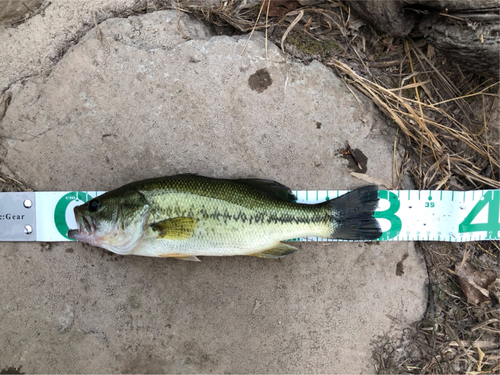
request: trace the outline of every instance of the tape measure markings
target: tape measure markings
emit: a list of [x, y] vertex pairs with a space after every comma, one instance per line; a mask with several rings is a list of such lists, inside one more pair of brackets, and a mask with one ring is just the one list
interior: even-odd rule
[[[463, 194], [453, 191], [438, 191], [398, 190], [379, 190], [380, 204], [374, 215], [380, 223], [383, 233], [379, 241], [406, 241], [417, 240], [459, 242], [500, 239], [500, 190], [480, 190], [463, 192]], [[70, 241], [66, 236], [67, 229], [76, 227], [73, 211], [73, 207], [103, 193], [103, 191], [66, 191], [60, 192], [14, 193], [0, 193], [0, 241]], [[294, 190], [298, 202], [310, 204], [318, 203], [344, 194], [348, 190]], [[343, 241], [314, 237], [291, 239], [291, 241]], [[18, 217], [28, 214], [24, 223], [4, 219], [14, 214]], [[29, 210], [21, 204], [28, 196], [34, 205]], [[23, 231], [29, 225], [33, 230], [31, 235]]]
[[[384, 231], [381, 240], [395, 241], [406, 240], [420, 240], [457, 242], [500, 239], [499, 233], [500, 229], [499, 217], [500, 205], [500, 190], [464, 191], [462, 196], [456, 201], [454, 191], [434, 191], [430, 190], [424, 191], [408, 190], [403, 199], [402, 191], [382, 191], [380, 193], [381, 202], [375, 215], [379, 220]], [[334, 195], [338, 196], [346, 191], [337, 191], [337, 195], [330, 191], [316, 191], [316, 201], [305, 201], [303, 191], [297, 190], [298, 201], [304, 203], [315, 203], [323, 200]], [[391, 222], [392, 229], [383, 224], [387, 219]], [[308, 240], [315, 240], [324, 241], [324, 239], [312, 237]]]

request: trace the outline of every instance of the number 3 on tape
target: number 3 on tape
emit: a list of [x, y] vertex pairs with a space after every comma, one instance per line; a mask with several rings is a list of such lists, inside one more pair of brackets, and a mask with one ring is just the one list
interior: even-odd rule
[[379, 198], [388, 200], [390, 205], [386, 210], [382, 211], [377, 211], [373, 214], [375, 218], [385, 219], [390, 222], [390, 230], [384, 231], [382, 235], [378, 240], [388, 240], [393, 238], [397, 236], [401, 232], [402, 226], [402, 222], [400, 217], [396, 215], [400, 208], [401, 204], [398, 196], [394, 193], [390, 191], [385, 190], [381, 190], [379, 193]]

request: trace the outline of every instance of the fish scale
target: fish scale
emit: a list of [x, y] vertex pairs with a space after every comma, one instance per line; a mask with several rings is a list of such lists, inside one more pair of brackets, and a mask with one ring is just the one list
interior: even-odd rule
[[178, 175], [135, 182], [106, 193], [76, 208], [74, 213], [80, 228], [67, 232], [71, 238], [105, 248], [116, 253], [150, 256], [186, 258], [201, 255], [221, 256], [236, 255], [250, 255], [275, 258], [292, 253], [297, 249], [280, 242], [294, 237], [313, 236], [368, 240], [377, 238], [381, 233], [373, 214], [378, 201], [378, 188], [368, 187], [354, 191], [341, 198], [313, 205], [296, 203], [290, 189], [276, 182], [267, 180], [239, 180], [215, 179], [193, 175]]
[[[251, 192], [244, 187], [231, 201], [240, 203], [220, 202], [219, 198], [213, 196], [219, 192], [213, 190], [203, 195], [185, 194], [177, 194], [173, 198], [170, 193], [156, 195], [151, 199], [143, 192], [152, 206], [169, 207], [162, 210], [148, 221], [148, 226], [157, 221], [175, 217], [191, 217], [197, 220], [198, 224], [191, 239], [185, 241], [169, 240], [158, 242], [153, 232], [148, 233], [147, 241], [141, 248], [147, 255], [175, 253], [173, 254], [207, 255], [219, 255], [220, 250], [224, 251], [223, 255], [230, 255], [234, 253], [241, 255], [251, 254], [262, 248], [270, 247], [277, 242], [275, 238], [288, 239], [299, 233], [303, 235], [314, 233], [319, 236], [327, 236], [331, 230], [328, 224], [328, 213], [325, 208], [320, 216], [310, 207], [288, 202], [276, 201], [275, 212], [271, 212], [260, 204], [255, 204], [255, 199], [246, 199]], [[325, 224], [319, 228], [311, 228], [311, 224], [319, 223]], [[189, 189], [189, 186], [175, 186], [179, 189]], [[296, 223], [305, 224], [299, 227]], [[223, 205], [222, 212], [219, 205]]]

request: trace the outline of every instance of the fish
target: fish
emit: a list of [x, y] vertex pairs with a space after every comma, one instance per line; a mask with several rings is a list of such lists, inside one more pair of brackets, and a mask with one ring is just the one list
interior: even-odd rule
[[281, 258], [294, 252], [298, 249], [281, 241], [310, 236], [335, 239], [369, 241], [376, 240], [382, 233], [379, 225], [373, 214], [379, 202], [378, 186], [370, 185], [353, 190], [337, 198], [315, 204], [297, 203], [295, 196], [289, 188], [275, 181], [262, 179], [220, 179], [191, 174], [182, 174], [133, 182], [105, 193], [73, 209], [78, 228], [69, 230], [67, 236], [71, 239], [97, 246], [117, 254], [173, 258], [198, 261], [198, 256], [231, 256], [242, 255], [266, 258]]

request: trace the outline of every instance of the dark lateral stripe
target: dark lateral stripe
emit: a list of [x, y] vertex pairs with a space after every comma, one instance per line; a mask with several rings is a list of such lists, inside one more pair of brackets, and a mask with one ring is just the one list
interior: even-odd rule
[[308, 224], [325, 223], [329, 222], [329, 216], [319, 214], [308, 216], [295, 216], [290, 213], [285, 213], [281, 214], [277, 213], [267, 213], [263, 212], [252, 214], [248, 214], [241, 211], [237, 215], [232, 215], [225, 211], [223, 212], [217, 211], [209, 213], [204, 208], [198, 212], [204, 218], [208, 218], [226, 222], [227, 221], [240, 221], [244, 223], [249, 222], [249, 224], [257, 224], [261, 223], [274, 224], [287, 224], [291, 223], [298, 224]]

